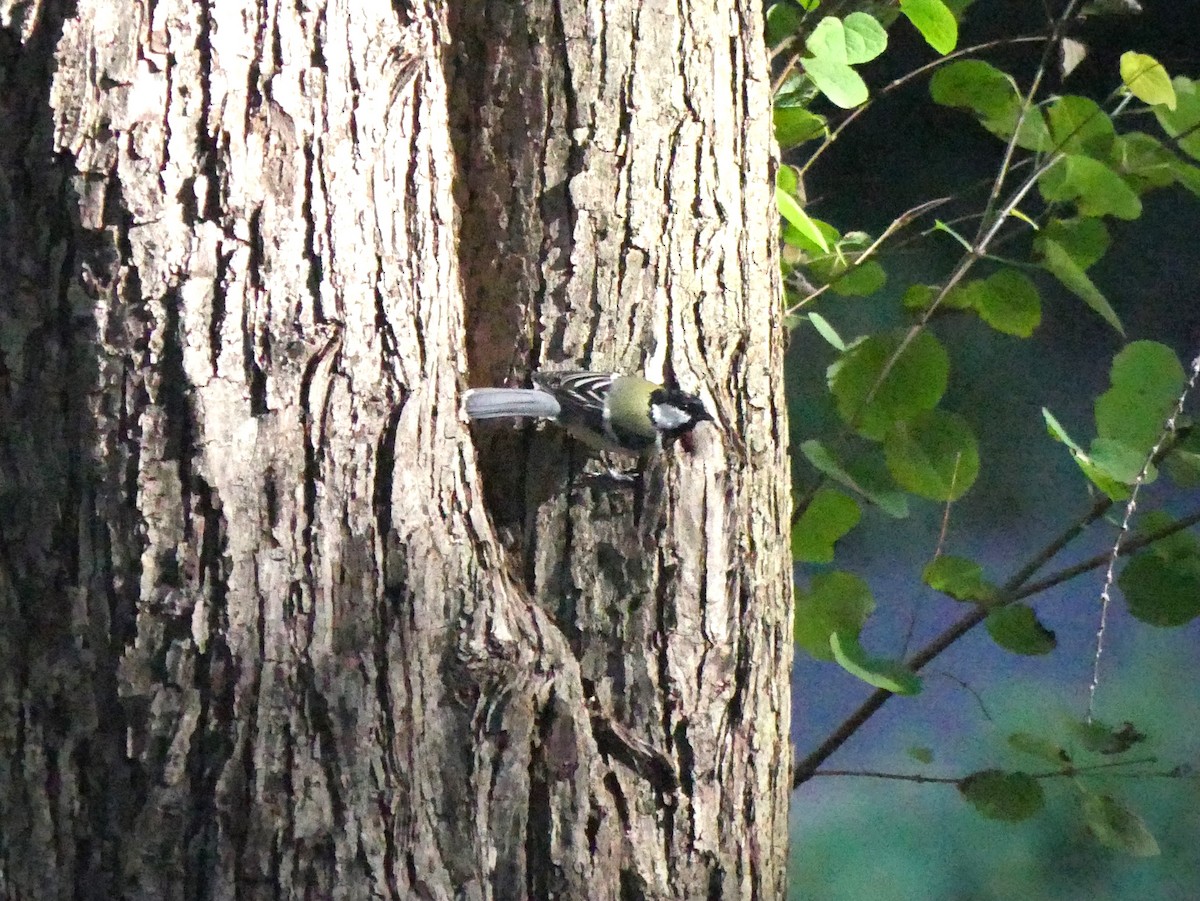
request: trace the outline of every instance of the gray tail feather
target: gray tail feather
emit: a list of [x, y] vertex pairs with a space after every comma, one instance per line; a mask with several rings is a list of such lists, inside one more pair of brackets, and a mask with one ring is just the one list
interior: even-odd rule
[[489, 388], [479, 388], [466, 391], [464, 395], [464, 409], [469, 419], [478, 420], [513, 417], [557, 418], [561, 412], [561, 406], [554, 396], [546, 392], [535, 389]]

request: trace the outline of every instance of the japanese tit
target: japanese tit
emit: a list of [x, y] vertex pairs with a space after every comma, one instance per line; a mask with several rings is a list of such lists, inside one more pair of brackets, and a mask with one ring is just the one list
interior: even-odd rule
[[534, 389], [480, 388], [465, 391], [464, 406], [468, 419], [477, 420], [511, 417], [533, 417], [553, 420], [586, 444], [597, 449], [639, 454], [661, 451], [664, 445], [689, 432], [700, 422], [713, 420], [699, 397], [676, 389], [670, 389], [639, 376], [585, 371], [552, 371], [532, 374]]

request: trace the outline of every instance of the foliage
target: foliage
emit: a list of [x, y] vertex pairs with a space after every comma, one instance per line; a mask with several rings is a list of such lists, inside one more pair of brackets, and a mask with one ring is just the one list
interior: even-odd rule
[[[1151, 340], [1132, 340], [1111, 361], [1109, 388], [1094, 399], [1094, 438], [1079, 440], [1046, 407], [1042, 410], [1049, 438], [1062, 444], [1081, 472], [1080, 491], [1093, 493], [1093, 507], [1034, 559], [994, 585], [974, 561], [943, 552], [952, 505], [972, 489], [986, 463], [974, 430], [981, 422], [947, 406], [957, 358], [941, 323], [973, 321], [996, 341], [1029, 339], [1038, 330], [1054, 281], [1080, 302], [1080, 315], [1097, 317], [1123, 338], [1125, 326], [1094, 272], [1114, 247], [1113, 229], [1144, 216], [1146, 195], [1166, 189], [1200, 195], [1200, 80], [1176, 73], [1137, 48], [1123, 54], [1111, 75], [1113, 92], [1104, 100], [1043, 89], [1052, 53], [1081, 21], [1104, 10], [1068, 0], [1043, 34], [1021, 38], [1044, 54], [1035, 75], [1023, 79], [957, 43], [969, 2], [901, 0], [898, 6], [824, 9], [815, 1], [780, 0], [768, 8], [766, 35], [776, 61], [774, 130], [785, 160], [777, 179], [787, 323], [794, 329], [811, 328], [838, 353], [826, 374], [828, 404], [838, 424], [831, 434], [802, 436], [792, 547], [797, 563], [839, 566], [838, 545], [872, 509], [901, 521], [927, 503], [943, 504], [943, 537], [915, 581], [967, 607], [960, 620], [906, 660], [872, 657], [859, 642], [879, 603], [864, 578], [843, 569], [815, 570], [798, 587], [795, 639], [808, 654], [836, 664], [878, 689], [833, 738], [797, 767], [799, 785], [894, 693], [916, 694], [923, 684], [916, 674], [961, 635], [981, 624], [998, 647], [1023, 657], [1053, 654], [1060, 644], [1032, 604], [1040, 591], [1120, 558], [1125, 562], [1116, 581], [1132, 616], [1157, 626], [1178, 627], [1200, 617], [1200, 540], [1189, 532], [1200, 512], [1175, 518], [1154, 510], [1111, 534], [1111, 553], [1032, 582], [1034, 572], [1053, 561], [1085, 530], [1102, 527], [1113, 504], [1133, 505], [1139, 488], [1166, 473], [1177, 491], [1200, 484], [1200, 445], [1182, 408], [1194, 380], [1170, 347]], [[915, 78], [927, 78], [931, 103], [958, 112], [996, 140], [995, 177], [981, 196], [960, 185], [956, 197], [933, 200], [898, 215], [879, 236], [813, 216], [805, 200], [804, 177], [868, 105]], [[1087, 787], [1077, 755], [1049, 738], [1018, 732], [1011, 746], [1056, 766], [1043, 774], [991, 767], [952, 780], [965, 800], [986, 817], [1015, 822], [1033, 816], [1045, 805], [1044, 778], [1064, 778], [1076, 784], [1078, 819], [1100, 844], [1137, 856], [1157, 853], [1157, 843], [1137, 814], [1112, 794]], [[867, 67], [888, 50], [889, 29], [912, 26], [942, 58], [872, 93]], [[892, 248], [950, 239], [959, 253], [949, 269], [914, 280], [910, 267], [892, 266]], [[892, 307], [905, 324], [848, 336], [840, 312], [855, 297]], [[1137, 729], [1110, 729], [1092, 721], [1090, 710], [1076, 737], [1089, 753], [1125, 753]], [[916, 237], [913, 225], [937, 217]]]

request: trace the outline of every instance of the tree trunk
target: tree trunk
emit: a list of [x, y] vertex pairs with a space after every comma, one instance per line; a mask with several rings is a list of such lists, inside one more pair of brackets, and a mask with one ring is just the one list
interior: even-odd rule
[[[602, 3], [300, 4], [0, 0], [0, 691], [0, 898], [782, 898], [789, 774], [790, 567], [780, 324], [770, 180], [770, 110], [758, 4], [718, 0], [665, 8], [624, 0]], [[702, 394], [720, 422], [642, 471], [631, 488], [597, 488], [580, 453], [551, 432], [479, 433], [480, 456], [458, 410], [462, 385], [495, 383], [535, 366], [646, 369]]]

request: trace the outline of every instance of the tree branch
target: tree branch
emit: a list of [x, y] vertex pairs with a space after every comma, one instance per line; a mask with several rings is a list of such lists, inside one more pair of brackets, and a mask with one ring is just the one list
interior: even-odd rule
[[[1021, 587], [1033, 574], [1111, 508], [1113, 502], [1106, 498], [1099, 501], [1057, 538], [1041, 550], [1006, 583], [992, 604], [977, 606], [950, 626], [914, 655], [907, 663], [912, 670], [918, 671], [946, 650], [960, 638], [984, 621], [991, 611], [1031, 596], [1107, 564], [1112, 554], [1108, 551], [1066, 568], [1025, 587]], [[877, 689], [811, 753], [797, 763], [793, 771], [793, 788], [797, 788], [817, 773], [817, 768], [863, 726], [894, 693]], [[1125, 556], [1200, 522], [1200, 510], [1169, 525], [1129, 540], [1119, 548], [1119, 556]]]

